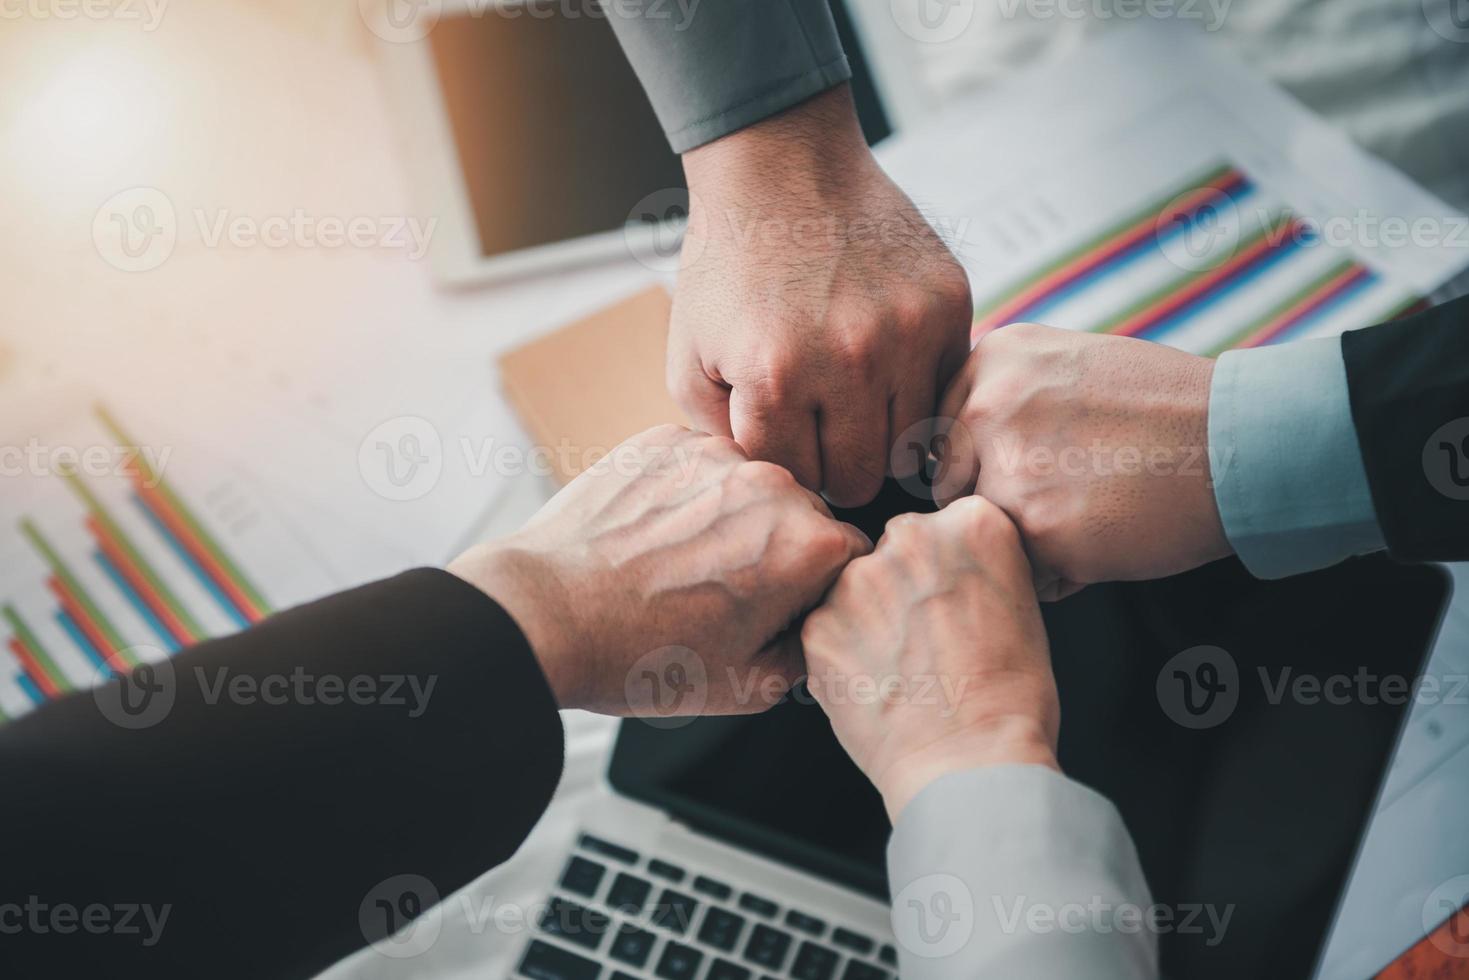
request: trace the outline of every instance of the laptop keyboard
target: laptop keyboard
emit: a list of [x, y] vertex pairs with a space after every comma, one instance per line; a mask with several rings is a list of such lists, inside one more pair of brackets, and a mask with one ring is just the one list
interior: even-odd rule
[[739, 891], [725, 883], [656, 858], [648, 859], [618, 844], [583, 833], [518, 965], [517, 975], [532, 980], [895, 980], [896, 950], [860, 932], [835, 925], [804, 910], [782, 906], [763, 896]]

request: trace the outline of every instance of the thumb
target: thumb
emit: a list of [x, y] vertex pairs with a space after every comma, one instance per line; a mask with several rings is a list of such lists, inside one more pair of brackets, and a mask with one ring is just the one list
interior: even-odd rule
[[729, 388], [711, 377], [705, 370], [701, 360], [693, 350], [681, 351], [671, 346], [667, 363], [666, 382], [669, 391], [675, 401], [688, 415], [694, 427], [715, 435], [730, 437], [732, 433], [729, 418]]

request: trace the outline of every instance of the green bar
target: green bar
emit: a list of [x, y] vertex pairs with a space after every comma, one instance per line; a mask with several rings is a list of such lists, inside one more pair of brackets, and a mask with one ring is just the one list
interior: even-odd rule
[[1157, 217], [1168, 204], [1180, 196], [1211, 182], [1234, 168], [1232, 164], [1222, 163], [1202, 175], [1193, 178], [1131, 213], [1091, 239], [1063, 254], [1060, 258], [1014, 282], [999, 295], [975, 313], [975, 320], [983, 319], [1018, 294], [1049, 275], [1149, 217]]
[[1205, 356], [1216, 357], [1225, 351], [1230, 350], [1334, 278], [1340, 275], [1354, 264], [1352, 260], [1344, 259], [1291, 295], [1208, 351]]
[[[263, 614], [269, 614], [272, 610], [259, 591], [241, 569], [230, 557], [192, 512], [164, 481], [161, 474], [154, 470], [140, 452], [136, 458], [137, 464], [147, 477], [147, 482], [155, 486], [210, 553], [226, 570], [235, 583], [250, 599]], [[99, 404], [94, 407], [96, 415], [121, 446], [139, 447], [140, 443], [130, 438], [104, 406]]]
[[6, 604], [0, 611], [24, 646], [33, 653], [45, 672], [55, 685], [63, 691], [71, 690], [73, 686], [32, 631], [10, 604]]
[[159, 594], [196, 640], [207, 636], [204, 630], [153, 569], [99, 500], [75, 473], [68, 472], [61, 475], [77, 494], [89, 510], [105, 528], [146, 580], [151, 588]]
[[[1199, 279], [1213, 272], [1214, 268], [1187, 272], [1143, 297], [1113, 316], [1090, 328], [1092, 332], [1109, 333], [1127, 320], [1171, 295], [1184, 289]], [[1267, 236], [1280, 230], [1278, 221], [1283, 215], [1277, 215], [1268, 223], [1260, 228], [1249, 238], [1235, 246], [1236, 253], [1246, 251], [1255, 246]]]
[[76, 597], [90, 618], [104, 634], [113, 647], [121, 653], [127, 647], [116, 630], [81, 585], [52, 546], [47, 542], [38, 529], [27, 517], [20, 521], [20, 530], [47, 562], [53, 572]]

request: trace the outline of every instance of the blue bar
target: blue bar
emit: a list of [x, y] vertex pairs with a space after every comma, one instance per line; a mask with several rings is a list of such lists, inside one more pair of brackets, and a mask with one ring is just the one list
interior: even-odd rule
[[58, 610], [55, 615], [56, 621], [71, 638], [98, 670], [101, 670], [103, 679], [113, 677], [113, 671], [102, 656], [71, 616], [63, 610]]
[[241, 629], [247, 628], [252, 624], [217, 586], [204, 570], [161, 520], [156, 517], [139, 496], [134, 495], [133, 499], [156, 530], [162, 535], [176, 555], [183, 561], [196, 577]]
[[144, 619], [163, 642], [166, 648], [170, 653], [178, 651], [180, 647], [176, 640], [147, 604], [117, 568], [101, 550], [94, 552], [94, 557], [107, 575], [128, 600], [134, 609]]
[[36, 705], [43, 705], [47, 700], [28, 675], [23, 672], [17, 675], [17, 683]]

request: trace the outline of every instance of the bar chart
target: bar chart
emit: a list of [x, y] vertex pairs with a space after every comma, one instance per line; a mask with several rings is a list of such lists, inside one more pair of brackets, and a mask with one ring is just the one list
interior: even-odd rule
[[170, 656], [204, 640], [248, 627], [283, 606], [331, 591], [331, 576], [313, 559], [308, 545], [277, 517], [239, 468], [195, 447], [169, 441], [141, 442], [108, 406], [98, 404], [38, 436], [35, 431], [6, 443], [29, 460], [22, 472], [7, 472], [13, 486], [0, 513], [5, 573], [0, 578], [0, 723], [145, 662]]
[[1082, 330], [1159, 341], [1211, 356], [1228, 349], [1268, 345], [1347, 326], [1368, 326], [1414, 311], [1423, 301], [1414, 291], [1389, 286], [1384, 275], [1348, 249], [1327, 242], [1313, 222], [1263, 193], [1259, 183], [1237, 164], [1222, 159], [1153, 195], [1053, 257], [1042, 261], [977, 305], [972, 339], [1012, 321], [1031, 320]]

